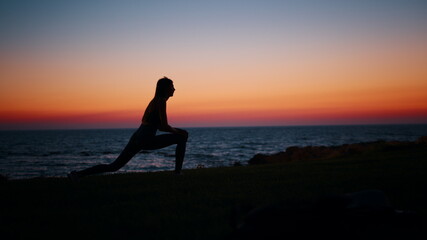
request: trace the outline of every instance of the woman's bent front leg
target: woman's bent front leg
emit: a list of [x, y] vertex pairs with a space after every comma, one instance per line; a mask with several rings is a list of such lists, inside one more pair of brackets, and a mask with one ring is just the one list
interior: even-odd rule
[[186, 136], [179, 134], [161, 134], [163, 135], [158, 135], [154, 137], [152, 141], [148, 144], [144, 146], [143, 147], [144, 150], [152, 150], [164, 148], [174, 144], [177, 144], [175, 152], [175, 171], [176, 173], [180, 173], [181, 171], [185, 155], [187, 138]]

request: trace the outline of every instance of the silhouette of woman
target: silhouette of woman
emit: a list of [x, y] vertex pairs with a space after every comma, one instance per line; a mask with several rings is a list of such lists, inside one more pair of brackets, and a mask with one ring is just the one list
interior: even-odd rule
[[[143, 116], [141, 125], [131, 137], [127, 145], [115, 161], [109, 164], [102, 164], [91, 167], [81, 171], [73, 171], [67, 175], [72, 181], [76, 182], [82, 177], [89, 175], [107, 172], [113, 172], [118, 170], [131, 160], [132, 157], [142, 150], [151, 150], [160, 149], [177, 143], [175, 158], [175, 174], [181, 174], [182, 164], [183, 164], [188, 136], [188, 132], [178, 128], [171, 127], [168, 123], [166, 111], [166, 102], [174, 93], [175, 89], [173, 83], [173, 81], [166, 77], [158, 79], [155, 95], [147, 107]], [[157, 130], [170, 133], [166, 134], [156, 135]]]

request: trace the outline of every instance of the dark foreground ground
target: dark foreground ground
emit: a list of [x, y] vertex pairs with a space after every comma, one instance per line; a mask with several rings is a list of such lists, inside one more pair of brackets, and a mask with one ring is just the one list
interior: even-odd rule
[[[259, 231], [274, 231], [279, 228], [281, 234], [287, 229], [310, 232], [316, 235], [327, 234], [336, 231], [343, 235], [343, 239], [352, 239], [365, 229], [358, 229], [360, 223], [375, 219], [374, 228], [388, 224], [382, 224], [383, 218], [363, 217], [372, 213], [360, 213], [352, 224], [357, 225], [356, 230], [340, 231], [343, 227], [333, 214], [329, 214], [327, 210], [314, 218], [325, 231], [314, 226], [311, 212], [296, 209], [308, 209], [326, 196], [330, 196], [372, 189], [380, 190], [389, 200], [393, 209], [412, 211], [406, 217], [394, 223], [392, 229], [398, 229], [400, 225], [407, 225], [399, 234], [413, 238], [417, 234], [422, 234], [427, 225], [423, 220], [427, 215], [427, 150], [425, 146], [411, 146], [404, 148], [376, 151], [325, 160], [292, 162], [273, 164], [207, 169], [185, 170], [183, 176], [175, 176], [168, 172], [119, 174], [89, 177], [78, 183], [71, 183], [67, 178], [52, 178], [4, 181], [0, 182], [0, 239], [51, 239], [83, 238], [106, 239], [224, 239], [234, 236], [246, 239], [256, 235], [257, 226], [264, 222], [273, 227], [260, 227]], [[269, 209], [254, 216], [258, 217], [249, 228], [255, 232], [244, 235], [234, 235], [236, 226], [249, 221], [245, 216], [252, 208]], [[336, 199], [330, 201], [332, 208], [341, 203]], [[280, 239], [294, 239], [282, 235]], [[382, 239], [381, 234], [373, 239]], [[386, 225], [385, 231], [390, 231]]]

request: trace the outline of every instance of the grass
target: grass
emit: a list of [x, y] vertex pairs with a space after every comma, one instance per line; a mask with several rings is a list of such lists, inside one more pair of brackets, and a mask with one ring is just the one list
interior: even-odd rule
[[77, 183], [71, 183], [67, 178], [48, 178], [16, 180], [0, 183], [1, 195], [0, 200], [1, 239], [20, 238], [62, 238], [81, 237], [111, 239], [224, 239], [232, 233], [233, 210], [237, 205], [241, 209], [264, 206], [270, 204], [306, 204], [323, 195], [348, 193], [368, 189], [378, 189], [384, 191], [395, 208], [414, 211], [423, 216], [427, 216], [427, 174], [427, 149], [419, 146], [405, 149], [366, 153], [361, 155], [320, 161], [292, 162], [280, 164], [202, 169], [186, 170], [183, 176], [175, 176], [168, 172], [116, 174], [88, 177]]

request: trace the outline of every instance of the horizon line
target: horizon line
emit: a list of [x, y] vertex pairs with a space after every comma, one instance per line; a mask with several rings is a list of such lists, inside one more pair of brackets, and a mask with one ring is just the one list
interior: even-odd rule
[[[426, 123], [374, 123], [352, 124], [304, 124], [300, 125], [296, 124], [284, 125], [258, 125], [236, 126], [231, 125], [229, 126], [208, 126], [186, 127], [176, 127], [179, 128], [191, 129], [210, 128], [251, 128], [284, 127], [328, 127], [351, 126], [388, 126], [411, 125], [427, 125], [427, 121]], [[127, 127], [95, 128], [56, 128], [48, 129], [50, 128], [18, 129], [0, 129], [0, 132], [23, 131], [70, 131], [77, 130], [75, 131], [82, 130], [118, 130], [133, 129], [137, 129], [137, 127]]]

